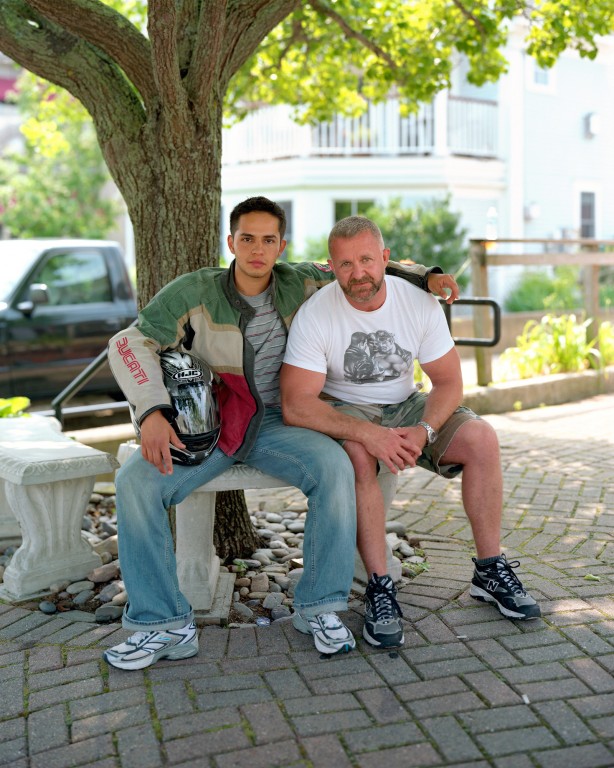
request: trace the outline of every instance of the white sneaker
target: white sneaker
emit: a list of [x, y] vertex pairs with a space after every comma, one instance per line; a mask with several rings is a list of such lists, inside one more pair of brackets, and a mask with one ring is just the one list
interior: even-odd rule
[[355, 640], [351, 632], [343, 623], [335, 613], [323, 613], [311, 618], [304, 617], [296, 611], [292, 617], [293, 626], [299, 631], [305, 634], [311, 634], [314, 639], [316, 649], [325, 654], [348, 652], [356, 647]]
[[199, 649], [196, 626], [193, 622], [181, 628], [173, 630], [139, 631], [132, 635], [124, 642], [104, 651], [103, 656], [108, 663], [117, 668], [127, 670], [137, 670], [150, 666], [159, 659], [166, 658], [174, 660], [188, 658], [197, 654]]

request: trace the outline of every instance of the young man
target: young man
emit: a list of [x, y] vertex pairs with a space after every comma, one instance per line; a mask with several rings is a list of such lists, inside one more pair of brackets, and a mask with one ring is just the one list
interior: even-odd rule
[[[141, 451], [134, 454], [119, 471], [116, 482], [120, 562], [129, 600], [123, 615], [123, 626], [135, 631], [128, 640], [104, 652], [107, 662], [121, 669], [141, 669], [162, 658], [181, 659], [198, 653], [198, 639], [191, 606], [181, 592], [166, 509], [240, 460], [303, 490], [309, 501], [304, 543], [304, 573], [295, 590], [296, 627], [313, 635], [316, 648], [329, 654], [354, 648], [354, 638], [335, 613], [345, 609], [352, 579], [355, 538], [355, 499], [352, 465], [340, 446], [320, 433], [284, 426], [279, 403], [279, 376], [289, 324], [301, 303], [335, 276], [323, 265], [275, 263], [285, 247], [285, 216], [281, 207], [261, 196], [241, 202], [231, 213], [228, 245], [235, 258], [229, 269], [206, 268], [181, 276], [162, 289], [140, 313], [138, 326], [122, 331], [110, 340], [109, 357], [112, 370], [132, 407], [141, 433]], [[169, 446], [184, 447], [168, 420], [174, 417], [160, 367], [159, 353], [179, 348], [206, 362], [217, 379], [222, 426], [218, 445], [203, 462], [195, 466], [173, 465]], [[453, 279], [445, 275], [428, 275], [424, 267], [415, 266], [402, 273], [428, 291], [427, 279], [438, 292], [457, 291]]]
[[[462, 472], [463, 504], [471, 525], [477, 552], [470, 594], [477, 599], [493, 602], [506, 617], [526, 620], [541, 615], [536, 602], [524, 589], [500, 549], [502, 479], [497, 438], [491, 426], [461, 405], [463, 389], [459, 359], [442, 311], [434, 297], [385, 272], [390, 258], [377, 225], [365, 218], [354, 216], [338, 222], [329, 235], [329, 262], [338, 280], [317, 293], [299, 310], [290, 331], [281, 379], [283, 412], [285, 423], [313, 429], [340, 440], [355, 466], [359, 550], [370, 578], [367, 588], [363, 637], [374, 646], [393, 647], [403, 644], [402, 616], [392, 579], [386, 574], [385, 511], [377, 477], [378, 461], [382, 461], [393, 472], [418, 465], [449, 478]], [[413, 379], [413, 362], [417, 359], [433, 384], [429, 395], [417, 391]]]

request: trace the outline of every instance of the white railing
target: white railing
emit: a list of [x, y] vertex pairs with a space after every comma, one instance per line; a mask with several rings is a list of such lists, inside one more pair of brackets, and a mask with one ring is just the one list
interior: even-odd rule
[[[398, 100], [391, 99], [376, 105], [370, 105], [367, 111], [359, 117], [336, 116], [329, 122], [311, 126], [299, 125], [291, 120], [291, 108], [284, 106], [265, 107], [251, 113], [240, 123], [224, 131], [223, 144], [223, 163], [230, 164], [280, 159], [331, 156], [413, 155], [432, 154], [435, 148], [435, 112], [432, 104], [421, 105], [417, 113], [402, 117]], [[447, 121], [447, 153], [483, 157], [497, 156], [497, 106], [495, 102], [449, 97], [447, 114], [443, 111], [441, 119]]]
[[448, 147], [451, 154], [486, 157], [497, 157], [497, 135], [498, 107], [497, 102], [449, 96], [448, 101]]

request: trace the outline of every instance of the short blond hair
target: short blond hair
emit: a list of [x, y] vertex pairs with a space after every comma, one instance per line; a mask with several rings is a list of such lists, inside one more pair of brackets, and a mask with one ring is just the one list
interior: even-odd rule
[[349, 216], [338, 221], [333, 227], [328, 238], [328, 249], [330, 255], [332, 242], [337, 239], [350, 239], [364, 232], [369, 232], [377, 239], [382, 248], [384, 247], [384, 240], [380, 229], [373, 221], [363, 216]]

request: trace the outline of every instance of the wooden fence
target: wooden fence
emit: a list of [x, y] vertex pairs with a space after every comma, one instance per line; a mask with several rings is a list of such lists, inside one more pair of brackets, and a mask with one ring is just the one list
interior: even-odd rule
[[[599, 269], [603, 266], [614, 266], [614, 240], [567, 239], [563, 240], [545, 239], [471, 239], [470, 244], [472, 283], [472, 294], [477, 297], [489, 297], [488, 268], [507, 265], [553, 266], [574, 265], [583, 267], [583, 305], [588, 317], [593, 318], [593, 325], [589, 330], [594, 337], [601, 312], [599, 305]], [[492, 380], [492, 349], [476, 346], [475, 353], [478, 385], [487, 386]], [[488, 337], [488, 311], [476, 306], [473, 317], [475, 338]]]

